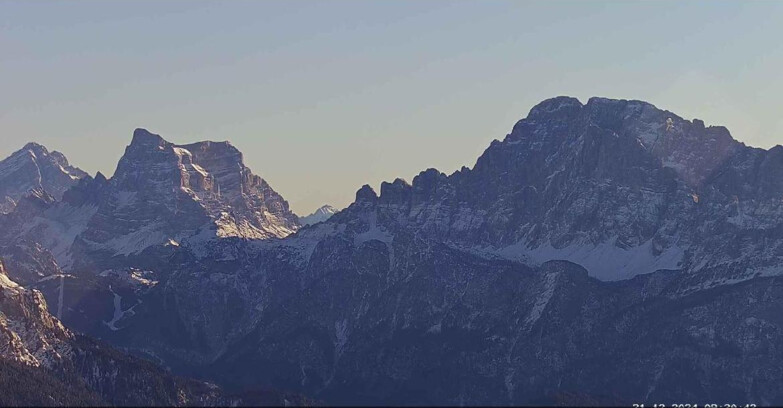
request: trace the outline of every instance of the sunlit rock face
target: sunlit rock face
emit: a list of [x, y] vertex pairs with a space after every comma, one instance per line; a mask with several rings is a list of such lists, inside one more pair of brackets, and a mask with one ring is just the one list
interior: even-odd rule
[[202, 241], [225, 237], [238, 237], [248, 239], [282, 238], [299, 229], [298, 217], [291, 212], [286, 201], [270, 187], [266, 181], [251, 172], [243, 163], [242, 154], [227, 142], [203, 142], [180, 146], [168, 142], [159, 136], [137, 128], [112, 178], [107, 180], [100, 172], [94, 177], [85, 176], [71, 189], [62, 194], [62, 199], [29, 196], [24, 207], [0, 220], [6, 227], [2, 234], [8, 244], [19, 237], [38, 242], [53, 253], [61, 269], [72, 270], [76, 264], [80, 269], [98, 272], [116, 263], [108, 259], [138, 256], [146, 250], [165, 252], [187, 240]]
[[22, 148], [0, 162], [0, 213], [7, 213], [13, 210], [21, 197], [34, 191], [45, 191], [57, 199], [61, 198], [65, 191], [77, 183], [79, 179], [87, 175], [84, 171], [70, 165], [64, 155], [56, 151], [50, 151], [43, 146], [36, 143], [29, 143]]
[[40, 292], [28, 290], [9, 279], [4, 263], [0, 260], [0, 322], [0, 359], [5, 359], [37, 367], [41, 366], [52, 369], [59, 367], [64, 359], [72, 358], [72, 349], [69, 342], [73, 340], [73, 335], [56, 319], [49, 313], [43, 296]]
[[[244, 165], [242, 154], [228, 142], [203, 142], [179, 146], [167, 142], [159, 136], [138, 128], [109, 183], [112, 202], [99, 209], [99, 215], [111, 216], [115, 213], [136, 212], [140, 221], [146, 225], [156, 221], [179, 224], [181, 229], [193, 232], [209, 222], [218, 236], [234, 236], [257, 239], [283, 237], [295, 231], [299, 227], [298, 218], [288, 209], [288, 203], [268, 185], [266, 181], [254, 174]], [[165, 238], [180, 239], [164, 232]], [[133, 229], [138, 230], [138, 225], [132, 225]]]

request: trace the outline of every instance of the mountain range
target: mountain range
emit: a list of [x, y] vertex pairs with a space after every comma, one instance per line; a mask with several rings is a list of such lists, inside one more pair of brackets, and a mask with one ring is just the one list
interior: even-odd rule
[[[369, 186], [360, 187], [352, 204], [337, 213], [328, 207], [300, 220], [284, 199], [243, 164], [243, 155], [226, 141], [176, 145], [138, 128], [111, 178], [75, 171], [59, 153], [44, 162], [29, 145], [0, 163], [0, 191], [6, 195], [7, 213], [0, 216], [0, 255], [5, 261], [7, 287], [27, 293], [42, 293], [57, 317], [48, 316], [46, 333], [80, 332], [84, 339], [96, 338], [133, 355], [133, 361], [151, 361], [181, 376], [208, 381], [231, 395], [257, 386], [305, 395], [332, 404], [506, 405], [571, 403], [605, 405], [640, 402], [725, 401], [783, 404], [781, 292], [783, 267], [783, 148], [757, 149], [736, 141], [725, 128], [685, 119], [642, 101], [558, 97], [540, 102], [501, 140], [494, 140], [474, 164], [449, 175], [427, 168], [409, 183], [402, 179], [381, 183], [379, 195]], [[39, 346], [5, 351], [5, 358], [28, 367]], [[219, 395], [211, 394], [198, 401], [220, 404]], [[13, 172], [40, 174], [26, 180]], [[30, 316], [45, 316], [41, 306]]]

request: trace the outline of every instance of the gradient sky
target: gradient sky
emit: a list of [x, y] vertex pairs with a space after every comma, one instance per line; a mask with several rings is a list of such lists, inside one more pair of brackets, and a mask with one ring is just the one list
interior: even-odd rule
[[584, 102], [591, 96], [645, 100], [683, 116], [729, 127], [734, 137], [752, 146], [769, 147], [779, 143], [783, 130], [780, 99], [783, 95], [783, 2], [556, 2], [338, 1], [320, 2], [292, 1], [109, 1], [0, 1], [0, 158], [33, 140], [64, 153], [72, 163], [92, 173], [100, 170], [110, 176], [135, 127], [143, 127], [177, 144], [202, 140], [229, 140], [244, 152], [246, 164], [283, 195], [297, 213], [307, 214], [325, 202], [341, 207], [352, 201], [356, 190], [365, 182], [377, 189], [381, 181], [400, 177], [410, 180], [420, 171], [433, 166], [449, 174], [463, 165], [471, 166], [493, 139], [501, 139], [538, 101], [558, 95], [573, 95]]

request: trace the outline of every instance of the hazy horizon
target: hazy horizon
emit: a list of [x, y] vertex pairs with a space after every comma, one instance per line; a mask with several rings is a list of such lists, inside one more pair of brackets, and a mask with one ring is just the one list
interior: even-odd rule
[[783, 61], [783, 29], [778, 25], [783, 3], [762, 2], [719, 4], [684, 2], [612, 3], [548, 2], [342, 2], [325, 4], [270, 2], [178, 2], [150, 3], [52, 2], [0, 2], [0, 81], [5, 97], [0, 100], [0, 124], [3, 130], [2, 159], [31, 140], [64, 153], [73, 164], [94, 175], [98, 170], [110, 176], [137, 126], [175, 143], [227, 139], [244, 153], [246, 164], [287, 199], [296, 213], [304, 216], [324, 204], [345, 207], [363, 183], [376, 187], [399, 176], [408, 180], [430, 166], [448, 174], [463, 166], [471, 166], [493, 139], [502, 139], [536, 102], [559, 95], [571, 95], [584, 103], [592, 96], [643, 100], [691, 120], [698, 117], [708, 125], [725, 125], [737, 140], [765, 149], [778, 143], [783, 121], [778, 112], [778, 95], [783, 94], [778, 68]]

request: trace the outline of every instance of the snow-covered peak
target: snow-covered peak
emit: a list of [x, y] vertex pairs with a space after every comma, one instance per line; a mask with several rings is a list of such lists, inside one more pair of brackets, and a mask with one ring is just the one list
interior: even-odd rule
[[333, 214], [338, 211], [335, 207], [332, 206], [327, 204], [322, 206], [316, 210], [313, 214]]
[[28, 143], [24, 145], [22, 149], [17, 152], [23, 152], [30, 151], [37, 154], [49, 154], [49, 153], [48, 149], [44, 146], [38, 143], [34, 142], [28, 142]]
[[319, 208], [309, 215], [300, 218], [300, 223], [303, 225], [309, 225], [325, 221], [327, 220], [339, 210], [330, 205], [324, 205]]

